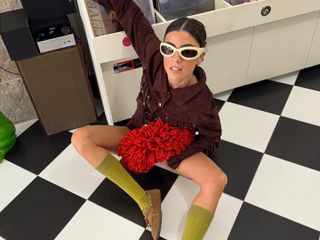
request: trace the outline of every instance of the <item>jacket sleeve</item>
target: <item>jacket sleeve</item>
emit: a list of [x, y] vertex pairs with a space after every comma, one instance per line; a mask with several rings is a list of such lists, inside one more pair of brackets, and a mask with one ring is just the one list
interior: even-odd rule
[[155, 53], [159, 51], [160, 41], [154, 32], [152, 27], [150, 23], [147, 18], [146, 19], [139, 7], [131, 0], [95, 0], [100, 4], [109, 6], [116, 12], [117, 18], [125, 32], [130, 39], [134, 48], [138, 55], [144, 67], [151, 63], [151, 59]]
[[169, 166], [173, 168], [177, 168], [182, 160], [207, 149], [215, 147], [219, 144], [221, 135], [221, 128], [220, 121], [215, 104], [213, 104], [213, 110], [204, 112], [200, 115], [200, 119], [201, 123], [198, 123], [196, 131], [199, 133], [196, 135], [194, 140], [191, 144], [185, 151], [178, 155], [172, 157], [167, 161]]

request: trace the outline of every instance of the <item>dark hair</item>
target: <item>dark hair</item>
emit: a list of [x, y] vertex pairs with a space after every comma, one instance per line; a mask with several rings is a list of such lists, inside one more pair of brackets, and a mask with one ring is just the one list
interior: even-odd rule
[[198, 20], [184, 17], [185, 18], [180, 18], [172, 22], [167, 28], [165, 34], [165, 36], [169, 33], [173, 31], [184, 31], [188, 32], [191, 36], [195, 38], [201, 47], [205, 47], [206, 45], [206, 33], [205, 26], [199, 21]]

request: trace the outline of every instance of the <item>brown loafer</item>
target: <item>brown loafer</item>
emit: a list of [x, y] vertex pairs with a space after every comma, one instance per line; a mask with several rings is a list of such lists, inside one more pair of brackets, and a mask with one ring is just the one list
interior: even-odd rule
[[153, 240], [158, 240], [160, 233], [162, 221], [161, 206], [161, 194], [159, 189], [152, 189], [154, 190], [150, 190], [146, 191], [149, 199], [150, 205], [151, 206], [147, 208], [142, 211], [147, 225], [151, 228], [151, 233]]

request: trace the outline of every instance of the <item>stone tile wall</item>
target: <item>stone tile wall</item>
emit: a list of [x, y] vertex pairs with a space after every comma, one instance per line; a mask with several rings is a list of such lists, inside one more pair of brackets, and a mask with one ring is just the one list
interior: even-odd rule
[[[14, 62], [10, 58], [7, 52], [1, 37], [0, 38], [0, 109], [9, 119], [15, 123], [26, 121], [32, 119], [37, 118], [36, 113], [27, 92], [20, 76]], [[20, 0], [0, 0], [0, 13], [3, 12], [21, 8], [21, 4]], [[2, 69], [4, 68], [13, 73], [10, 73]]]

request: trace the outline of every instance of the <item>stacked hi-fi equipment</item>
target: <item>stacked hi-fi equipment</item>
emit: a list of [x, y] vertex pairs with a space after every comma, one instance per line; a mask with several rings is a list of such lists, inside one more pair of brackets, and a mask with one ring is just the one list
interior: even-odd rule
[[0, 32], [7, 50], [11, 59], [15, 61], [24, 59], [35, 56], [50, 51], [75, 45], [76, 43], [74, 35], [67, 15], [76, 13], [76, 8], [74, 0], [21, 0], [23, 7], [24, 8], [6, 12], [0, 14]]

